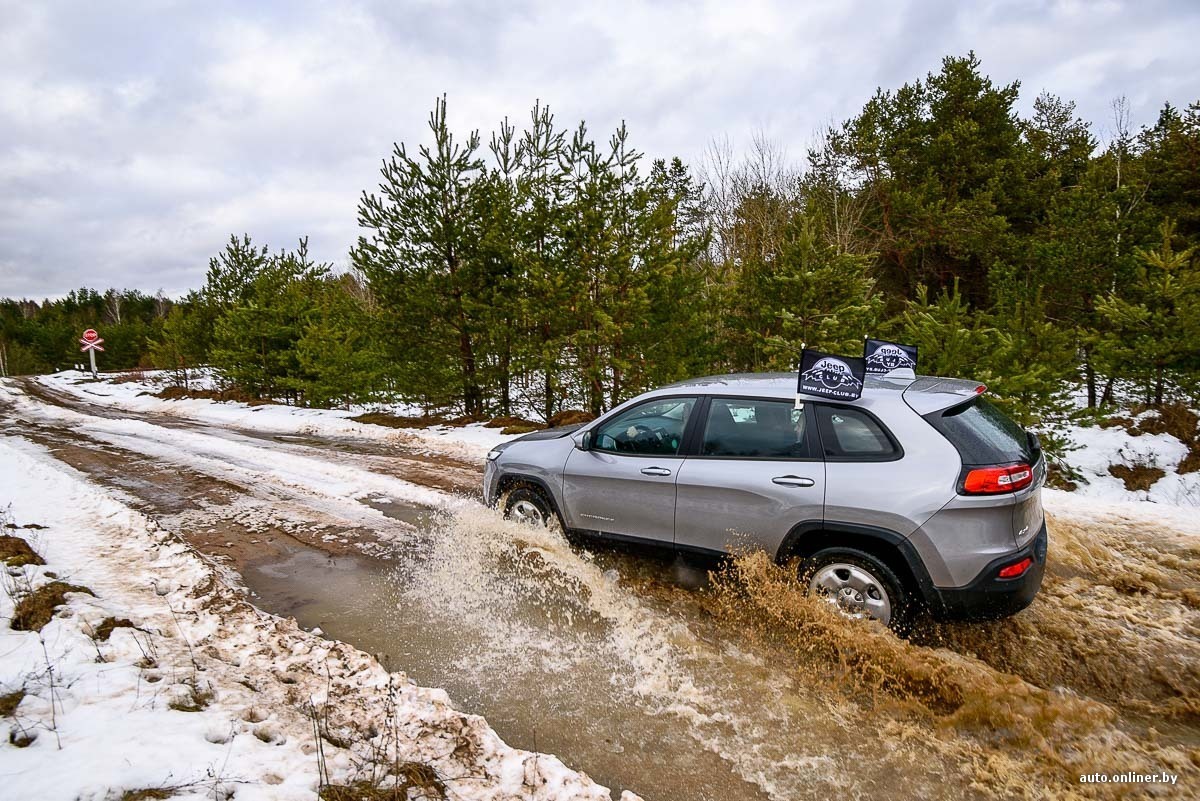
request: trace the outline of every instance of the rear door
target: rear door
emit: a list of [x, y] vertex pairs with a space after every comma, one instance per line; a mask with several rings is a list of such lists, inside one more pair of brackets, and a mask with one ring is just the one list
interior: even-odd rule
[[773, 556], [789, 531], [798, 523], [822, 521], [825, 486], [825, 467], [821, 457], [809, 403], [796, 409], [792, 400], [755, 398], [711, 397], [703, 426], [678, 478], [674, 537], [678, 547], [718, 551], [760, 547]]
[[572, 450], [565, 465], [563, 493], [569, 527], [669, 543], [673, 541], [677, 475], [684, 461], [680, 451], [698, 401], [694, 395], [651, 399], [622, 411], [593, 430], [591, 450]]

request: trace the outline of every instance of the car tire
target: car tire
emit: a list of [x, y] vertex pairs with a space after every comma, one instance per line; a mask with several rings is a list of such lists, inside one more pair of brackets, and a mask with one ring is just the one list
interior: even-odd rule
[[556, 512], [540, 489], [526, 485], [519, 486], [508, 493], [504, 501], [504, 517], [510, 520], [540, 527], [550, 527], [558, 524]]
[[887, 564], [872, 554], [852, 548], [837, 547], [820, 550], [802, 561], [799, 576], [811, 593], [821, 593], [847, 617], [869, 617], [879, 621], [898, 634], [904, 634], [910, 629], [915, 611], [915, 600], [905, 584]]

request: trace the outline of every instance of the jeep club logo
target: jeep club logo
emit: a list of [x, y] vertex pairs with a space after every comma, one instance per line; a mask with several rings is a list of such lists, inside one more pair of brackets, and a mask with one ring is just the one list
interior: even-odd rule
[[915, 368], [915, 361], [909, 357], [907, 353], [898, 346], [890, 344], [886, 344], [878, 347], [871, 355], [866, 358], [866, 362], [868, 369], [873, 367], [886, 372], [898, 368]]
[[854, 400], [861, 396], [866, 373], [864, 359], [857, 357], [847, 357], [835, 356], [803, 348], [798, 379], [798, 393], [820, 396], [840, 400]]
[[830, 357], [823, 357], [815, 365], [801, 374], [801, 379], [806, 382], [817, 383], [829, 389], [861, 388], [861, 381], [855, 378], [849, 366], [844, 362], [838, 359]]
[[917, 361], [917, 346], [867, 338], [864, 344], [864, 355], [867, 372], [879, 374], [886, 373], [898, 369], [910, 369], [915, 372]]

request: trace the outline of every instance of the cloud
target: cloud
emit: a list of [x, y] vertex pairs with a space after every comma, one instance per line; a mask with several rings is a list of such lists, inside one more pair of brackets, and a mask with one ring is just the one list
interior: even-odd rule
[[379, 164], [395, 141], [421, 142], [432, 99], [446, 92], [455, 129], [490, 131], [503, 116], [523, 123], [535, 98], [550, 104], [567, 128], [584, 118], [599, 140], [625, 119], [635, 146], [652, 157], [678, 155], [695, 164], [712, 139], [728, 134], [741, 146], [759, 129], [799, 158], [818, 127], [854, 114], [879, 86], [891, 89], [937, 69], [943, 56], [974, 49], [997, 84], [1022, 80], [1022, 111], [1044, 89], [1073, 100], [1103, 139], [1112, 97], [1128, 95], [1135, 125], [1151, 122], [1163, 102], [1191, 103], [1200, 56], [1191, 40], [1200, 12], [1191, 2], [1046, 2], [961, 4], [956, 2], [801, 4], [760, 0], [743, 2], [566, 4], [549, 2], [353, 2], [37, 4], [0, 0], [0, 235], [0, 295], [54, 296], [80, 285], [127, 286], [176, 294], [202, 284], [207, 260], [232, 233], [246, 232], [278, 249], [306, 235], [317, 258], [342, 264], [354, 239], [357, 198], [376, 184]]

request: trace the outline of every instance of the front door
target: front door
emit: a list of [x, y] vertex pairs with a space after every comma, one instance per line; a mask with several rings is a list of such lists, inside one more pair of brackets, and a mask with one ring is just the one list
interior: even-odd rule
[[761, 548], [773, 556], [790, 530], [799, 523], [822, 521], [825, 491], [825, 464], [821, 457], [810, 403], [796, 409], [792, 400], [712, 397], [696, 454], [689, 457], [679, 472], [676, 488], [676, 542], [679, 547], [724, 552]]
[[684, 461], [680, 453], [685, 431], [696, 402], [695, 396], [652, 399], [628, 408], [593, 430], [591, 447], [588, 451], [572, 450], [565, 465], [563, 493], [569, 527], [650, 540], [671, 544], [674, 536], [675, 482]]

